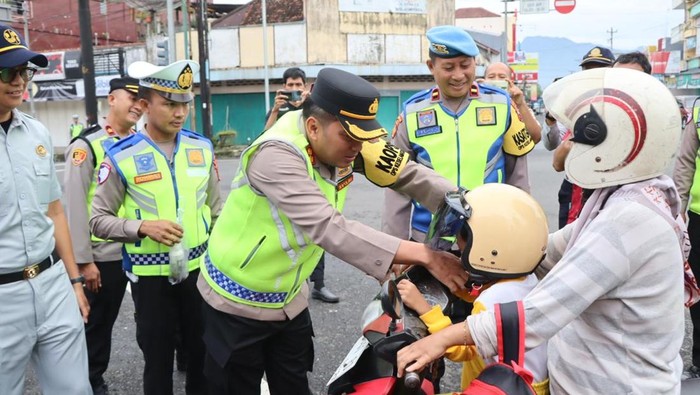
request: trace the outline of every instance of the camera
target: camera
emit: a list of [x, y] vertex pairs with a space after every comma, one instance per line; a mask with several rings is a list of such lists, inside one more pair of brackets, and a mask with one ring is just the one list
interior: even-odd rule
[[302, 99], [302, 91], [300, 90], [294, 90], [290, 91], [286, 90], [281, 91], [281, 94], [287, 96], [287, 102], [296, 102]]

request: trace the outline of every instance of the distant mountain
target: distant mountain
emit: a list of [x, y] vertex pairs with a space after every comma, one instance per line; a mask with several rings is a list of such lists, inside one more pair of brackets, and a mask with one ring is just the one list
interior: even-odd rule
[[[531, 36], [533, 37], [526, 37], [520, 44], [520, 50], [526, 52], [537, 52], [539, 55], [539, 83], [543, 88], [551, 84], [554, 78], [564, 76], [580, 70], [580, 63], [584, 55], [594, 46], [607, 46], [603, 44], [585, 43], [577, 43], [565, 38], [556, 37]], [[630, 51], [615, 49], [615, 54], [625, 53]]]

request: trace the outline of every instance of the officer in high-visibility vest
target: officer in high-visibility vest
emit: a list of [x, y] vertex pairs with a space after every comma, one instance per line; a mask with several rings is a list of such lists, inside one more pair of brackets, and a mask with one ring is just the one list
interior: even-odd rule
[[83, 124], [79, 122], [79, 115], [77, 114], [73, 114], [72, 118], [72, 122], [69, 128], [71, 140], [80, 135], [80, 133], [84, 130], [84, 126]]
[[[688, 262], [697, 280], [700, 275], [700, 169], [699, 163], [700, 159], [700, 109], [697, 98], [692, 111], [692, 121], [688, 122], [682, 135], [681, 142], [673, 174], [673, 179], [681, 199], [683, 213], [687, 213], [687, 228], [691, 246]], [[689, 307], [693, 328], [692, 337], [693, 341], [691, 365], [683, 375], [687, 378], [700, 378], [700, 302]]]
[[102, 240], [90, 234], [89, 221], [93, 197], [97, 186], [97, 176], [99, 167], [105, 156], [105, 150], [121, 139], [133, 133], [133, 127], [141, 117], [142, 110], [137, 97], [139, 85], [138, 80], [128, 77], [111, 79], [108, 100], [110, 111], [100, 123], [86, 130], [72, 141], [65, 151], [66, 165], [64, 177], [66, 213], [75, 255], [80, 271], [86, 281], [86, 294], [91, 307], [89, 319], [85, 327], [89, 361], [90, 379], [94, 395], [107, 394], [107, 386], [103, 377], [110, 360], [112, 328], [117, 318], [126, 287], [127, 280], [122, 269], [121, 243]]
[[[183, 128], [193, 96], [191, 89], [194, 74], [200, 67], [195, 61], [183, 60], [161, 67], [145, 62], [135, 62], [128, 67], [128, 75], [139, 79], [139, 93], [140, 103], [148, 120], [143, 130], [115, 144], [110, 148], [98, 171], [98, 186], [93, 202], [90, 226], [95, 236], [124, 243], [123, 254], [123, 267], [131, 281], [137, 323], [137, 340], [145, 359], [143, 388], [145, 394], [171, 394], [176, 322], [180, 325], [183, 345], [188, 353], [187, 393], [203, 393], [206, 389], [202, 372], [204, 349], [202, 342], [201, 306], [202, 300], [195, 285], [213, 221], [221, 207], [218, 176], [215, 169], [212, 143], [207, 139]], [[182, 253], [182, 270], [171, 260], [171, 248]], [[188, 249], [188, 254], [181, 250], [182, 245]], [[184, 272], [185, 278], [177, 277]], [[120, 207], [123, 211], [117, 218]]]
[[421, 264], [453, 290], [464, 289], [466, 274], [451, 253], [432, 251], [424, 244], [401, 240], [346, 218], [341, 214], [348, 186], [353, 180], [355, 170], [361, 170], [374, 184], [395, 188], [418, 198], [430, 208], [436, 209], [447, 191], [456, 189], [454, 185], [428, 169], [408, 160], [405, 154], [381, 139], [387, 132], [376, 120], [379, 104], [379, 92], [370, 83], [355, 75], [334, 68], [325, 68], [320, 71], [302, 110], [286, 113], [242, 154], [240, 171], [233, 180], [231, 192], [213, 230], [198, 286], [204, 298], [206, 359], [205, 372], [211, 394], [257, 394], [264, 372], [272, 395], [309, 393], [307, 374], [313, 367], [313, 331], [308, 306], [308, 279], [324, 250], [347, 262], [379, 280], [385, 279], [391, 264]]
[[[507, 93], [494, 87], [475, 83], [476, 62], [475, 58], [479, 53], [476, 43], [464, 29], [454, 26], [438, 26], [428, 30], [429, 52], [428, 67], [435, 79], [436, 86], [417, 93], [404, 103], [402, 112], [396, 122], [392, 138], [392, 143], [409, 154], [410, 158], [432, 169], [461, 187], [471, 189], [484, 183], [505, 182], [529, 192], [529, 183], [526, 162], [519, 158], [531, 151], [535, 145], [518, 115], [511, 106], [511, 99]], [[431, 220], [431, 213], [417, 202], [398, 192], [386, 190], [382, 228], [385, 232], [401, 238], [422, 241]]]

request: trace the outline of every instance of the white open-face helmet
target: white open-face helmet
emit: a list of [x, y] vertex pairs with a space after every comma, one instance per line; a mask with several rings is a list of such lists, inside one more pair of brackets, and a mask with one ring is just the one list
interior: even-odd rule
[[573, 132], [573, 145], [565, 161], [565, 171], [571, 182], [582, 187], [592, 189], [625, 184], [652, 178], [662, 174], [671, 163], [679, 144], [681, 119], [675, 97], [657, 78], [635, 70], [619, 68], [600, 68], [575, 73], [552, 84], [543, 92], [543, 100], [551, 115]]

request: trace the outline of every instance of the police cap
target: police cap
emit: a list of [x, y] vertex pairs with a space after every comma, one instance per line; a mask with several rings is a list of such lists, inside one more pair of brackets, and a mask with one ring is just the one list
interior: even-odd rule
[[191, 60], [180, 60], [172, 63], [166, 66], [157, 66], [147, 62], [139, 61], [130, 64], [128, 68], [128, 75], [139, 80], [139, 86], [153, 90], [166, 99], [177, 102], [189, 102], [193, 99], [192, 88], [195, 73], [199, 72], [199, 64]]
[[387, 135], [387, 131], [376, 120], [380, 96], [378, 91], [372, 84], [360, 77], [345, 71], [333, 68], [324, 68], [319, 72], [316, 80], [311, 88], [311, 101], [330, 114], [336, 116], [344, 129], [352, 139], [363, 141], [369, 140]]
[[12, 27], [4, 25], [0, 25], [0, 31], [2, 31], [2, 38], [0, 38], [0, 68], [13, 68], [24, 64], [30, 62], [40, 67], [46, 67], [48, 64], [48, 59], [42, 54], [35, 52], [29, 50], [23, 37]]
[[122, 89], [135, 94], [138, 94], [139, 82], [137, 79], [129, 77], [121, 77], [110, 80], [110, 89], [109, 93], [111, 93], [115, 90]]
[[479, 52], [476, 44], [472, 37], [463, 29], [455, 26], [447, 25], [433, 27], [427, 31], [427, 38], [429, 42], [429, 49], [431, 53], [438, 57], [445, 58], [451, 58], [464, 55], [472, 57], [477, 56]]
[[615, 62], [615, 57], [611, 50], [607, 48], [603, 47], [595, 46], [585, 54], [580, 65], [581, 66], [588, 64], [599, 64], [603, 65], [610, 66]]

